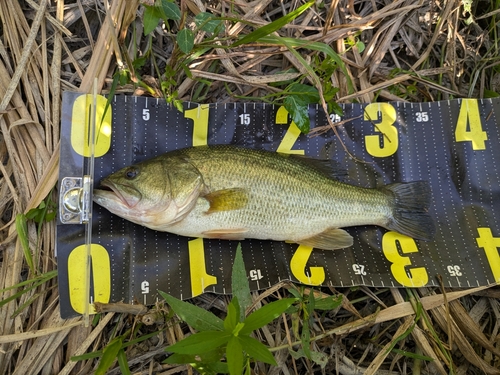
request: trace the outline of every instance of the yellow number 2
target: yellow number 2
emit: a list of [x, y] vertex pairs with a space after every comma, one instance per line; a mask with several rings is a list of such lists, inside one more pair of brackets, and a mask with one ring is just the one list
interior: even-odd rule
[[[277, 152], [283, 153], [304, 155], [304, 150], [292, 150], [292, 148], [299, 137], [301, 132], [297, 125], [292, 121], [281, 142], [278, 147]], [[288, 120], [288, 112], [284, 106], [280, 106], [276, 114], [276, 124], [287, 124]]]

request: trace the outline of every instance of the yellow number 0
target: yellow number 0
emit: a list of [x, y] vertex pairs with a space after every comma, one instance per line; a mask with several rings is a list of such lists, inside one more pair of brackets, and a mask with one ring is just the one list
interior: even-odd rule
[[380, 135], [369, 135], [365, 136], [365, 146], [368, 153], [373, 156], [378, 157], [387, 157], [393, 155], [398, 150], [398, 129], [393, 125], [397, 119], [397, 114], [395, 109], [390, 103], [373, 103], [366, 106], [364, 113], [364, 120], [374, 122], [375, 119], [378, 119], [380, 113], [381, 121], [375, 124], [375, 132], [383, 133]]
[[[95, 310], [93, 304], [85, 300], [86, 292], [85, 288], [87, 275], [85, 267], [87, 254], [86, 245], [81, 245], [72, 250], [68, 258], [68, 275], [70, 302], [73, 309], [78, 313], [83, 314], [85, 311], [86, 304], [90, 304], [89, 309], [90, 314], [94, 314]], [[94, 302], [108, 303], [111, 295], [111, 274], [110, 259], [107, 250], [102, 246], [98, 244], [91, 244], [92, 277], [93, 281], [94, 289], [93, 293], [94, 297]]]

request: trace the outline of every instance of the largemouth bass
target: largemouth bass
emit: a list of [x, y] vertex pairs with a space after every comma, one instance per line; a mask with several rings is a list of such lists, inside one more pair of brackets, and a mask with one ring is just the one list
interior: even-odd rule
[[431, 240], [434, 234], [434, 223], [427, 211], [431, 199], [429, 184], [424, 181], [391, 184], [380, 188], [364, 188], [345, 184], [334, 178], [335, 170], [328, 174], [325, 162], [300, 156], [241, 148], [234, 146], [205, 146], [177, 150], [125, 168], [102, 180], [101, 185], [110, 190], [94, 189], [94, 201], [118, 216], [155, 230], [169, 232], [183, 236], [237, 240], [248, 238], [288, 241], [321, 249], [330, 250], [349, 247], [353, 244], [353, 237], [341, 227], [364, 225], [377, 225], [421, 240]]

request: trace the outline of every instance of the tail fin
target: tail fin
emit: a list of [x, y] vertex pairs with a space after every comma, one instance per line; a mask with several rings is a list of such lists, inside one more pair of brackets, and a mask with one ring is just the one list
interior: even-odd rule
[[427, 181], [416, 181], [407, 183], [396, 183], [385, 186], [383, 189], [388, 191], [393, 197], [393, 216], [390, 222], [386, 226], [387, 229], [393, 230], [411, 237], [417, 239], [429, 241], [433, 239], [435, 232], [435, 226], [432, 217], [428, 214], [428, 210], [431, 200], [431, 190]]

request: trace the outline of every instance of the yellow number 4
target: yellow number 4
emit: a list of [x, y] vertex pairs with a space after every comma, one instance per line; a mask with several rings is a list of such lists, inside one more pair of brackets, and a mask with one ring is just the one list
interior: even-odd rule
[[488, 139], [487, 134], [482, 128], [481, 119], [479, 111], [478, 101], [475, 99], [463, 99], [461, 105], [455, 132], [455, 138], [457, 142], [463, 142], [468, 141], [472, 143], [472, 150], [485, 150], [486, 148], [485, 141]]

